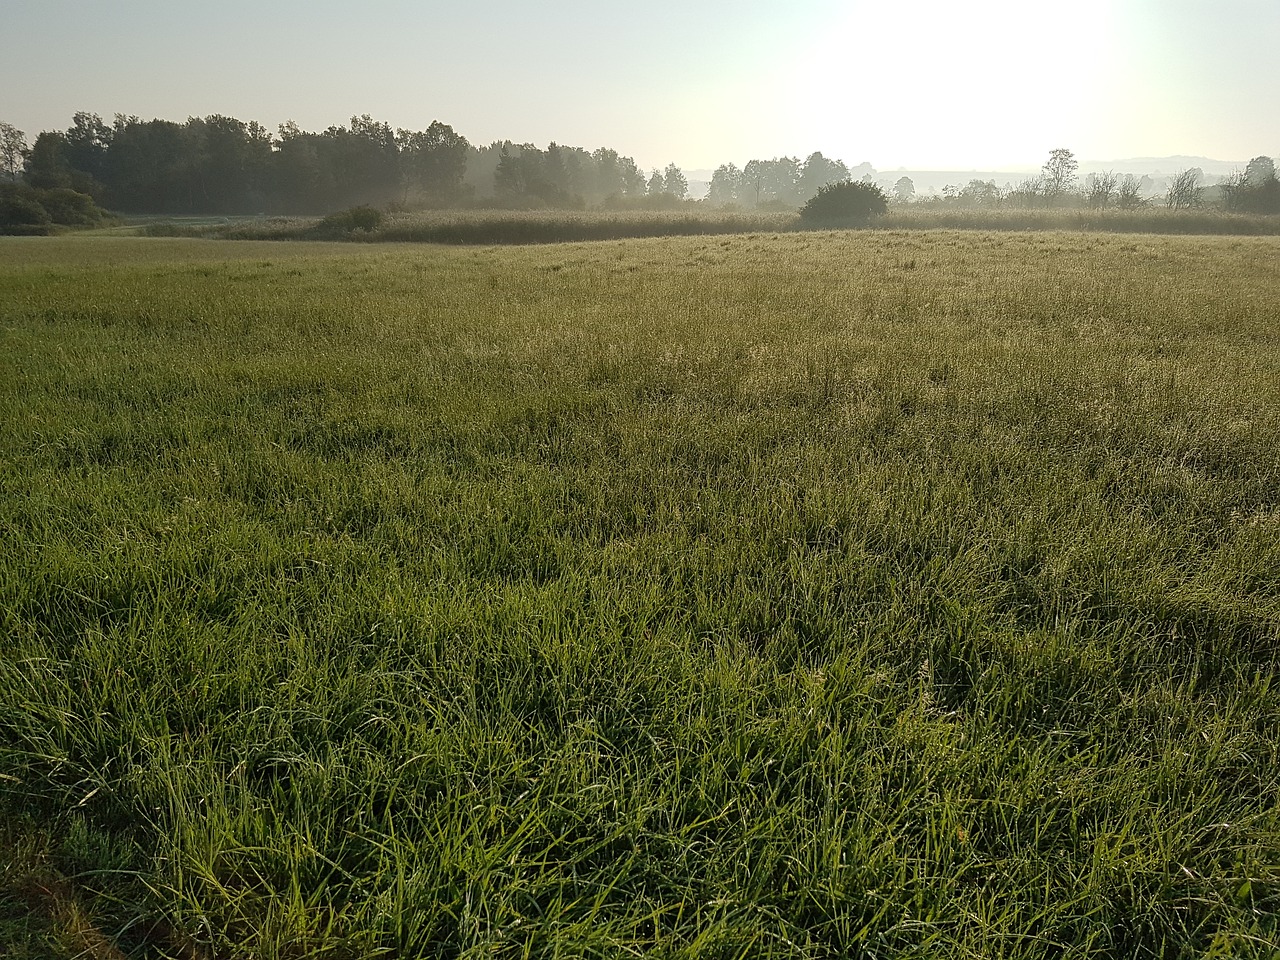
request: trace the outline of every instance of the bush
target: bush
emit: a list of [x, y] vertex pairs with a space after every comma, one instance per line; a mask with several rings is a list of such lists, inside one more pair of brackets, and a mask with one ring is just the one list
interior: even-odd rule
[[860, 224], [885, 213], [888, 207], [888, 199], [881, 189], [873, 184], [846, 180], [828, 184], [819, 189], [818, 193], [804, 205], [800, 212], [801, 219], [805, 224], [835, 226]]
[[379, 228], [383, 223], [384, 215], [382, 211], [368, 206], [359, 206], [331, 214], [322, 219], [315, 227], [315, 233], [319, 236], [329, 238], [340, 238], [349, 236], [358, 232], [371, 233]]
[[5, 185], [0, 191], [0, 234], [38, 234], [47, 232], [52, 220], [48, 212], [33, 195], [33, 190], [15, 185]]
[[54, 225], [69, 226], [84, 226], [98, 224], [109, 216], [88, 195], [66, 188], [40, 189], [25, 183], [0, 184], [0, 234], [48, 234]]
[[89, 195], [67, 188], [54, 188], [40, 191], [40, 202], [54, 222], [62, 225], [85, 226], [97, 224], [104, 219], [105, 213], [93, 200]]
[[1268, 214], [1280, 213], [1280, 181], [1273, 177], [1257, 183], [1251, 183], [1242, 177], [1237, 177], [1223, 185], [1224, 205], [1227, 210], [1233, 212]]

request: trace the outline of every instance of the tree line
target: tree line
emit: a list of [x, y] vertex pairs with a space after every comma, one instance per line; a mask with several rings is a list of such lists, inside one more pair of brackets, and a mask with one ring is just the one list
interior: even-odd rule
[[[96, 114], [78, 111], [65, 131], [42, 131], [28, 148], [23, 132], [0, 121], [0, 200], [9, 219], [83, 224], [102, 214], [98, 206], [128, 214], [320, 214], [360, 206], [400, 209], [461, 207], [580, 209], [677, 206], [688, 197], [688, 180], [676, 164], [644, 173], [632, 158], [603, 147], [592, 151], [551, 142], [544, 148], [504, 140], [477, 147], [447, 124], [436, 120], [424, 130], [396, 129], [365, 114], [315, 133], [288, 121], [272, 132], [259, 123], [218, 115], [188, 118], [184, 123], [117, 114], [109, 124]], [[1003, 187], [984, 179], [946, 188], [929, 202], [966, 206], [1133, 208], [1160, 202], [1176, 210], [1213, 205], [1240, 213], [1280, 213], [1280, 183], [1270, 157], [1257, 156], [1241, 171], [1209, 186], [1199, 169], [1183, 170], [1168, 181], [1164, 196], [1154, 197], [1151, 178], [1104, 171], [1079, 179], [1077, 161], [1069, 149], [1055, 149], [1037, 176]], [[852, 168], [817, 151], [805, 159], [785, 156], [720, 166], [713, 173], [707, 200], [710, 206], [767, 209], [800, 209], [828, 184], [859, 179], [871, 183], [870, 165]], [[901, 203], [917, 200], [911, 179], [902, 176], [887, 192]]]
[[817, 195], [821, 188], [829, 184], [853, 179], [854, 172], [869, 178], [870, 166], [864, 164], [852, 170], [842, 161], [827, 158], [820, 152], [815, 152], [802, 162], [799, 158], [784, 157], [767, 160], [752, 159], [742, 169], [731, 163], [719, 166], [713, 173], [708, 199], [712, 205], [794, 209], [802, 206]]
[[[1061, 148], [1053, 150], [1039, 174], [1003, 188], [992, 180], [973, 179], [966, 184], [945, 186], [940, 197], [931, 198], [925, 202], [971, 207], [1010, 207], [1024, 209], [1056, 207], [1083, 207], [1093, 210], [1130, 210], [1154, 205], [1176, 210], [1187, 210], [1215, 206], [1228, 212], [1273, 214], [1280, 213], [1280, 184], [1273, 159], [1267, 156], [1254, 157], [1244, 168], [1209, 185], [1203, 171], [1195, 166], [1177, 172], [1161, 184], [1150, 177], [1104, 170], [1080, 179], [1078, 162], [1070, 150]], [[904, 176], [891, 188], [895, 198], [906, 203], [915, 199], [914, 184]]]
[[[88, 195], [107, 208], [121, 212], [162, 214], [311, 213], [358, 205], [402, 202], [411, 195], [423, 203], [451, 204], [461, 195], [469, 143], [446, 124], [434, 122], [424, 131], [397, 130], [368, 116], [353, 117], [348, 126], [332, 126], [320, 133], [305, 132], [292, 122], [281, 125], [274, 135], [259, 123], [217, 115], [190, 118], [184, 123], [119, 115], [108, 125], [98, 115], [80, 112], [66, 131], [44, 131], [22, 155], [22, 180], [33, 189], [71, 189]], [[8, 173], [14, 174], [16, 165], [9, 151], [2, 156]], [[0, 142], [23, 139], [5, 130]]]
[[[289, 121], [273, 132], [257, 122], [216, 115], [189, 118], [184, 123], [117, 114], [110, 124], [92, 112], [77, 112], [66, 131], [42, 131], [28, 148], [25, 135], [8, 123], [0, 123], [0, 178], [39, 191], [73, 191], [109, 209], [129, 214], [317, 214], [364, 205], [392, 208], [487, 206], [509, 208], [672, 207], [687, 199], [689, 186], [684, 172], [673, 163], [645, 174], [633, 159], [607, 147], [590, 151], [553, 142], [544, 147], [503, 141], [477, 147], [440, 120], [421, 131], [396, 129], [367, 115], [312, 133]], [[846, 164], [815, 153], [802, 163], [797, 157], [753, 160], [741, 169], [730, 163], [716, 170], [709, 200], [716, 205], [799, 207], [827, 183], [851, 177]]]
[[641, 203], [666, 206], [687, 197], [687, 178], [674, 164], [646, 175], [632, 158], [605, 147], [593, 151], [551, 143], [545, 148], [506, 141], [476, 147], [449, 125], [438, 121], [421, 131], [396, 129], [367, 115], [352, 117], [350, 123], [311, 133], [288, 121], [273, 133], [257, 122], [216, 115], [190, 118], [183, 123], [118, 115], [110, 125], [97, 115], [79, 111], [66, 131], [44, 131], [27, 147], [25, 133], [0, 122], [0, 179], [38, 191], [75, 191], [114, 211], [138, 214], [316, 214], [363, 205], [403, 209], [480, 206], [576, 208]]

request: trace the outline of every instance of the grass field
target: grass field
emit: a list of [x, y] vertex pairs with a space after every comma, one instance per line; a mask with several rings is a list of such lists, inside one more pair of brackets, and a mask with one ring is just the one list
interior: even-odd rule
[[0, 240], [0, 955], [16, 957], [891, 958], [1277, 957], [1280, 938], [1280, 239], [866, 231], [656, 239], [512, 248], [68, 238]]

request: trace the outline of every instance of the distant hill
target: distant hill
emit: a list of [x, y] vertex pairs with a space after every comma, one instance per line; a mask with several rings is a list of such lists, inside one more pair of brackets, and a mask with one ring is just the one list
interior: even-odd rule
[[1163, 157], [1141, 157], [1102, 161], [1089, 160], [1080, 162], [1080, 172], [1084, 174], [1108, 170], [1124, 173], [1144, 174], [1154, 176], [1172, 174], [1198, 166], [1207, 176], [1222, 176], [1245, 168], [1248, 159], [1226, 161], [1200, 156], [1175, 155]]

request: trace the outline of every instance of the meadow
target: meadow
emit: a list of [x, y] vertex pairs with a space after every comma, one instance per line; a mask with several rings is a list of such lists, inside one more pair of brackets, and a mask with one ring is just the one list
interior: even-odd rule
[[80, 237], [0, 238], [0, 955], [18, 958], [572, 958], [1278, 958], [1280, 949], [1280, 238], [868, 230], [637, 239], [511, 247]]

